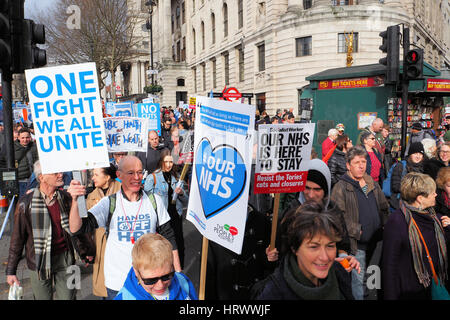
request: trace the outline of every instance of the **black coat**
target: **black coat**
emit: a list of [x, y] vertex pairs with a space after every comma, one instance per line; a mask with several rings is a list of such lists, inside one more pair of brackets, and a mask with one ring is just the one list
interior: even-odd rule
[[205, 298], [208, 300], [248, 300], [250, 297], [250, 289], [256, 282], [265, 278], [276, 267], [275, 263], [269, 263], [264, 250], [269, 246], [270, 241], [271, 223], [267, 216], [256, 211], [249, 207], [248, 219], [246, 225], [243, 245], [242, 250], [240, 255], [212, 241], [209, 242], [207, 266]]
[[159, 146], [155, 149], [152, 148], [149, 143], [147, 153], [141, 152], [137, 152], [137, 156], [141, 161], [143, 165], [143, 169], [147, 170], [149, 174], [155, 171], [158, 167], [161, 151], [165, 148]]
[[444, 192], [443, 190], [438, 188], [436, 191], [437, 195], [435, 199], [436, 199], [435, 212], [442, 215], [443, 216], [450, 216], [450, 209], [445, 203], [445, 201], [443, 193]]
[[344, 152], [336, 148], [332, 155], [328, 161], [328, 166], [330, 170], [331, 176], [331, 186], [332, 186], [339, 181], [340, 177], [344, 175], [347, 171], [346, 163], [345, 154]]
[[[399, 199], [398, 195], [400, 192], [401, 185], [401, 181], [403, 177], [403, 169], [404, 167], [401, 161], [395, 165], [392, 171], [391, 182], [391, 192], [392, 194], [389, 201], [391, 205], [394, 209], [399, 209]], [[419, 164], [415, 164], [408, 161], [406, 167], [406, 173], [414, 172], [423, 173], [423, 169], [424, 161], [420, 162]]]
[[436, 180], [437, 176], [438, 173], [441, 168], [445, 167], [445, 165], [441, 160], [434, 158], [427, 160], [424, 163], [424, 173], [429, 175], [434, 179], [432, 180]]

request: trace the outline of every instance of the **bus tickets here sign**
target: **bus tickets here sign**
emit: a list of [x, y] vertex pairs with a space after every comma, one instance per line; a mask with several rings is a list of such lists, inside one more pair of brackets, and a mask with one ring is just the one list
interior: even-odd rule
[[303, 124], [282, 124], [260, 125], [258, 128], [258, 138], [254, 190], [255, 193], [286, 193], [299, 192], [304, 190], [307, 176], [309, 160], [310, 160], [315, 128], [315, 123], [305, 123]]

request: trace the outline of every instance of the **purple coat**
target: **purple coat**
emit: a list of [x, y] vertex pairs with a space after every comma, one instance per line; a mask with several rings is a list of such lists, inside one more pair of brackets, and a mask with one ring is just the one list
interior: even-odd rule
[[[420, 284], [414, 269], [411, 249], [408, 234], [408, 227], [404, 216], [399, 209], [390, 215], [387, 222], [384, 227], [382, 259], [381, 262], [382, 284], [383, 297], [385, 300], [414, 299], [431, 299], [431, 285], [427, 288]], [[418, 226], [427, 244], [435, 269], [438, 268], [438, 248], [435, 236], [433, 221], [429, 216], [415, 212], [411, 213]], [[449, 227], [444, 228], [447, 247], [449, 246]], [[424, 249], [424, 259], [430, 275], [432, 275]], [[437, 214], [440, 221], [441, 215]]]

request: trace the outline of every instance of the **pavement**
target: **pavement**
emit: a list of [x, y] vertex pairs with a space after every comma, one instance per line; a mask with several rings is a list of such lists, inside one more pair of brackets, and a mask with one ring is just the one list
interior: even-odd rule
[[[202, 237], [195, 227], [192, 223], [184, 219], [183, 223], [185, 243], [185, 264], [184, 273], [190, 278], [198, 293], [199, 285], [200, 264], [201, 254], [201, 247]], [[5, 226], [4, 232], [0, 240], [0, 300], [8, 300], [9, 286], [6, 281], [6, 271], [8, 257], [11, 231], [11, 222], [12, 212]], [[77, 291], [77, 300], [101, 300], [101, 298], [92, 294], [92, 266], [86, 267], [82, 261], [75, 264], [79, 267], [80, 273], [80, 285]], [[27, 267], [25, 257], [20, 262], [18, 267], [17, 274], [23, 288], [23, 300], [34, 300], [32, 292], [29, 274], [30, 272]], [[3, 226], [6, 215], [6, 208], [0, 208], [0, 226]]]

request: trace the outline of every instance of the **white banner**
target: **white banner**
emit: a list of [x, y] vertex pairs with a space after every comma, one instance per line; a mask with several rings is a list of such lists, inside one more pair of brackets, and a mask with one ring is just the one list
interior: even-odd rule
[[106, 139], [109, 152], [127, 152], [131, 151], [142, 152], [146, 152], [148, 143], [148, 119], [131, 117], [110, 117], [103, 119], [106, 133]]
[[25, 70], [27, 84], [31, 110], [33, 117], [36, 141], [43, 174], [88, 169], [109, 166], [109, 161], [102, 112], [102, 105], [99, 94], [97, 73], [95, 63], [82, 64]]
[[196, 102], [197, 113], [195, 126], [194, 149], [194, 163], [187, 215], [187, 219], [193, 223], [203, 236], [239, 254], [241, 253], [246, 223], [254, 134], [255, 112], [255, 106], [203, 97], [197, 97]]

